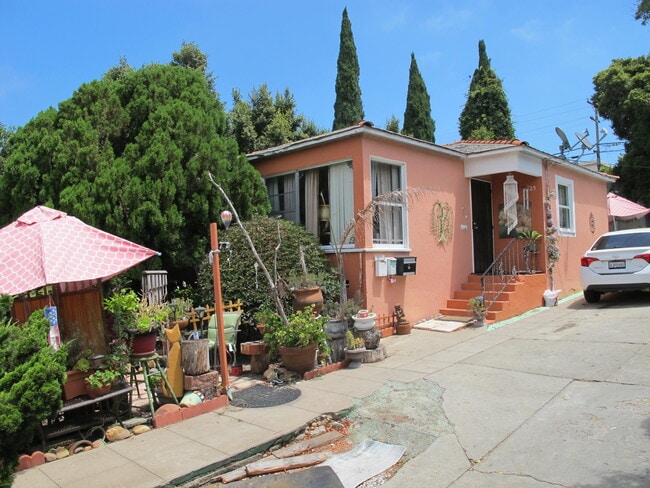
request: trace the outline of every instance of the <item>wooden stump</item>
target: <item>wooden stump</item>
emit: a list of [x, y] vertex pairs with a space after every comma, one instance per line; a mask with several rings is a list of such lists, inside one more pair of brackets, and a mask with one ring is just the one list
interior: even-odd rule
[[209, 371], [210, 367], [209, 360], [209, 339], [196, 339], [194, 340], [187, 340], [181, 341], [181, 348], [182, 364], [185, 375], [196, 375], [203, 374]]

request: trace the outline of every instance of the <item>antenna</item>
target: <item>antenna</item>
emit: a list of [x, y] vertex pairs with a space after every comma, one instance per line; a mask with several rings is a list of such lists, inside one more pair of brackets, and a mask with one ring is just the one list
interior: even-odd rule
[[575, 134], [579, 141], [583, 146], [583, 152], [585, 149], [590, 150], [594, 147], [593, 146], [589, 140], [588, 141], [587, 136], [589, 136], [589, 132], [588, 129], [585, 129], [584, 133], [575, 132]]

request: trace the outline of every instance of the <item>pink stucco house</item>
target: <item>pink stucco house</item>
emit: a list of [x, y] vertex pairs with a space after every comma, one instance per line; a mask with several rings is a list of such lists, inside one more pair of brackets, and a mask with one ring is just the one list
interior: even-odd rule
[[[488, 320], [500, 321], [544, 304], [543, 292], [551, 287], [545, 238], [536, 241], [537, 251], [523, 250], [528, 242], [514, 237], [532, 230], [545, 234], [547, 225], [555, 225], [560, 258], [552, 268], [552, 285], [563, 297], [580, 291], [579, 259], [599, 234], [608, 230], [607, 185], [612, 178], [535, 149], [521, 141], [464, 141], [442, 146], [407, 137], [363, 123], [297, 142], [250, 153], [247, 157], [265, 179], [274, 214], [304, 225], [318, 237], [325, 251], [334, 256], [334, 246], [338, 246], [357, 215], [373, 200], [378, 210], [370, 220], [359, 220], [341, 246], [351, 297], [359, 290], [365, 306], [380, 314], [392, 312], [395, 305], [400, 304], [411, 322], [442, 315], [467, 315], [467, 300], [483, 293], [489, 306]], [[402, 199], [382, 200], [381, 194], [404, 189]]]

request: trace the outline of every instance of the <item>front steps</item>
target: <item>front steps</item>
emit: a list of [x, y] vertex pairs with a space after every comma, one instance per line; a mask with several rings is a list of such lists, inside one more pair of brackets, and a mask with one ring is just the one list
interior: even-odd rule
[[[537, 274], [518, 274], [505, 287], [495, 302], [489, 305], [498, 291], [511, 276], [503, 276], [503, 283], [496, 277], [486, 277], [488, 281], [496, 281], [492, 286], [486, 285], [485, 302], [489, 307], [485, 321], [489, 323], [499, 322], [516, 316], [543, 305], [543, 293], [546, 288], [547, 276], [541, 272]], [[439, 310], [441, 315], [460, 317], [472, 317], [472, 313], [468, 311], [469, 299], [482, 294], [480, 275], [471, 274], [467, 281], [461, 284], [460, 290], [455, 290], [453, 298], [447, 299], [447, 306]]]

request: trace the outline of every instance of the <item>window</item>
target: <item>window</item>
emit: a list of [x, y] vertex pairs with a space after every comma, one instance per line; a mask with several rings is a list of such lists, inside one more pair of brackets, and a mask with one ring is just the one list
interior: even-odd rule
[[575, 235], [575, 220], [574, 197], [574, 187], [572, 181], [558, 176], [556, 179], [556, 191], [558, 215], [558, 219], [559, 235]]
[[[321, 245], [339, 245], [346, 228], [353, 219], [353, 181], [351, 163], [343, 162], [265, 179], [272, 207], [271, 215], [276, 215], [304, 226], [319, 238]], [[351, 241], [352, 235], [347, 235], [347, 242]]]
[[372, 198], [380, 197], [377, 204], [373, 222], [373, 246], [378, 247], [387, 247], [404, 246], [406, 242], [405, 231], [405, 204], [401, 195], [387, 197], [388, 193], [403, 189], [402, 183], [403, 177], [403, 166], [376, 161], [372, 161], [371, 166]]

